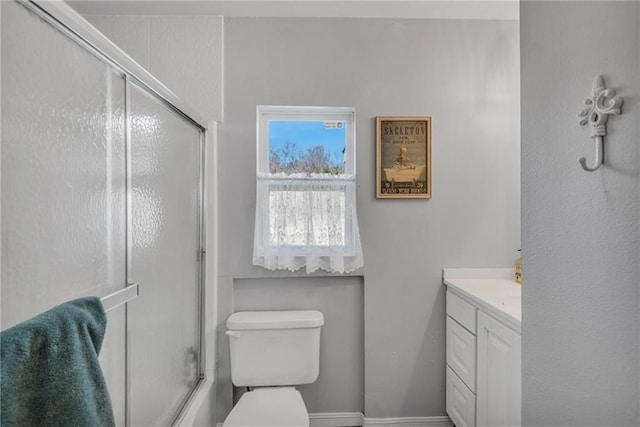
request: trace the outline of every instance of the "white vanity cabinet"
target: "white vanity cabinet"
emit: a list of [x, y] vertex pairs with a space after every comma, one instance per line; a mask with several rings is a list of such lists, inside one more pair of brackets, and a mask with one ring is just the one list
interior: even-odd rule
[[446, 411], [456, 427], [477, 426], [519, 426], [521, 422], [521, 337], [520, 330], [521, 308], [520, 286], [511, 280], [510, 269], [487, 270], [470, 270], [444, 269], [444, 282], [447, 287], [446, 302], [447, 312], [446, 329]]

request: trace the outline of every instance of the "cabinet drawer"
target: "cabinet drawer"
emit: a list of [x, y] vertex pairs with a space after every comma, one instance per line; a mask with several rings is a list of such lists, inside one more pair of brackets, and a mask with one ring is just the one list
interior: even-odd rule
[[446, 360], [447, 364], [464, 382], [474, 393], [476, 389], [476, 337], [447, 315], [446, 326]]
[[472, 305], [448, 290], [446, 296], [446, 313], [474, 334], [476, 334], [476, 315], [477, 309]]
[[447, 367], [446, 374], [446, 411], [449, 416], [456, 427], [471, 427], [476, 425], [475, 413], [476, 411], [476, 397], [457, 376], [449, 367]]

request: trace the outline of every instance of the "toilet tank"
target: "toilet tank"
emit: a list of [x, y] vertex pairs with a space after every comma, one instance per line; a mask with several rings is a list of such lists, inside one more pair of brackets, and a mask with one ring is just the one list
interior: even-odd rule
[[255, 387], [260, 386], [297, 385], [314, 383], [319, 373], [319, 358], [320, 330], [324, 322], [323, 313], [313, 310], [302, 310], [300, 311], [256, 311], [238, 312], [231, 315], [226, 322], [229, 337], [231, 374], [232, 381], [235, 386]]

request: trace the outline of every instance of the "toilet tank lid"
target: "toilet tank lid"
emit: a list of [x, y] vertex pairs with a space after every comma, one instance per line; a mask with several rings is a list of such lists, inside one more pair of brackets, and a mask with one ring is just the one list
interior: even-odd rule
[[253, 311], [237, 312], [231, 315], [227, 320], [226, 325], [229, 330], [253, 330], [276, 329], [291, 329], [321, 327], [324, 323], [324, 319], [323, 315], [320, 311], [312, 310], [291, 310], [287, 311]]

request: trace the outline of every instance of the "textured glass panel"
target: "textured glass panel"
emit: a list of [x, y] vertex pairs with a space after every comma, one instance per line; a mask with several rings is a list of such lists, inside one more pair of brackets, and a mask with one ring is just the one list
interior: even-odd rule
[[[60, 32], [16, 3], [2, 1], [2, 189], [2, 329], [6, 328], [66, 301], [86, 295], [103, 296], [123, 287], [125, 283], [125, 203], [124, 122], [123, 111], [124, 81], [113, 70]], [[122, 423], [124, 414], [123, 401], [118, 397], [124, 394], [124, 341], [123, 316], [122, 312], [109, 314], [108, 334], [103, 346], [101, 360], [106, 362], [106, 379], [115, 402], [116, 421]]]
[[126, 337], [125, 305], [121, 305], [107, 313], [107, 328], [99, 360], [109, 391], [116, 425], [121, 426], [125, 426], [126, 370]]
[[199, 189], [200, 131], [133, 85], [131, 89], [133, 246], [131, 279], [140, 285], [140, 297], [129, 304], [131, 425], [166, 425], [172, 421], [198, 379], [199, 330], [198, 325], [199, 283]]

